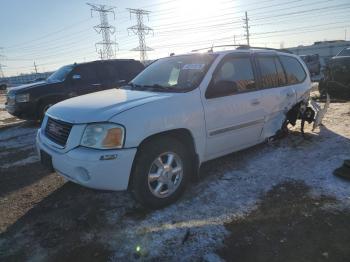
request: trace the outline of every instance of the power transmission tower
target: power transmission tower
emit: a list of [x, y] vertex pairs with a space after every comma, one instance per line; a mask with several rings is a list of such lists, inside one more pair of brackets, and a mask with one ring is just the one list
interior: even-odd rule
[[243, 27], [246, 31], [246, 34], [243, 36], [245, 36], [247, 41], [247, 45], [250, 46], [250, 37], [249, 28], [250, 28], [249, 24], [249, 20], [247, 10], [245, 13], [245, 18], [243, 20], [245, 24]]
[[37, 66], [34, 60], [34, 67], [36, 75], [38, 74]]
[[[100, 21], [99, 25], [93, 26], [96, 32], [102, 35], [102, 41], [95, 44], [96, 48], [96, 52], [100, 55], [101, 60], [106, 59], [110, 59], [116, 56], [116, 49], [117, 45], [116, 41], [111, 41], [111, 34], [115, 34], [115, 27], [109, 24], [108, 17], [109, 13], [113, 14], [114, 21], [115, 19], [115, 11], [116, 7], [112, 6], [102, 5], [97, 4], [87, 3], [91, 8], [91, 17], [93, 17], [93, 13], [94, 11], [99, 13]], [[98, 49], [97, 46], [102, 46]]]
[[144, 22], [143, 18], [145, 15], [149, 15], [150, 11], [139, 9], [132, 9], [128, 8], [128, 9], [130, 13], [130, 20], [133, 13], [136, 16], [137, 20], [137, 25], [132, 26], [128, 28], [128, 32], [130, 29], [134, 34], [138, 36], [139, 40], [139, 46], [135, 48], [132, 49], [132, 51], [140, 51], [140, 61], [143, 62], [147, 60], [147, 51], [152, 51], [153, 49], [149, 47], [147, 47], [145, 40], [145, 36], [149, 34], [153, 29], [145, 25]]

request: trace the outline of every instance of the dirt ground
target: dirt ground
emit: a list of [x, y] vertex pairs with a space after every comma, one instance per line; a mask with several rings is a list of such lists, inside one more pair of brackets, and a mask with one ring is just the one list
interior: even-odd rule
[[[54, 173], [48, 172], [39, 165], [35, 152], [34, 142], [38, 124], [20, 121], [10, 116], [0, 106], [0, 261], [156, 261], [161, 260], [176, 261], [348, 261], [350, 256], [350, 181], [332, 176], [332, 171], [342, 164], [342, 160], [350, 158], [350, 103], [332, 103], [323, 125], [313, 133], [308, 125], [306, 137], [302, 137], [298, 128], [293, 129], [286, 138], [261, 145], [208, 162], [200, 169], [201, 179], [189, 187], [184, 196], [175, 204], [158, 211], [145, 210], [138, 205], [127, 192], [113, 192], [90, 190], [64, 180]], [[0, 105], [4, 98], [0, 96]]]
[[350, 256], [350, 249], [348, 244], [350, 240], [350, 212], [336, 209], [336, 199], [330, 197], [324, 196], [317, 198], [310, 197], [307, 193], [311, 190], [303, 183], [299, 181], [280, 184], [263, 196], [258, 208], [245, 217], [241, 219], [226, 224], [226, 228], [231, 232], [231, 235], [225, 239], [224, 247], [218, 250], [218, 254], [227, 261], [284, 261], [288, 262], [297, 261], [348, 261]]

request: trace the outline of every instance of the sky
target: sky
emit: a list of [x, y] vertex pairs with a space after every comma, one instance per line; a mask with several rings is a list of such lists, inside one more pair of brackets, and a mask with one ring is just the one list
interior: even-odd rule
[[[152, 59], [167, 56], [171, 53], [186, 53], [194, 49], [225, 44], [246, 44], [243, 18], [247, 10], [250, 27], [250, 46], [257, 46], [277, 48], [311, 44], [316, 41], [340, 39], [350, 39], [350, 0], [185, 0], [91, 0], [91, 3], [108, 5], [116, 7], [114, 20], [113, 14], [109, 14], [109, 23], [117, 28], [111, 38], [117, 42], [116, 58], [128, 58], [139, 59], [139, 52], [130, 50], [138, 46], [138, 37], [126, 29], [136, 24], [135, 16], [131, 16], [126, 8], [138, 8], [150, 11], [149, 17], [144, 16], [144, 23], [153, 29], [146, 37], [146, 45], [154, 50], [147, 52], [148, 58]], [[90, 8], [84, 0], [0, 0], [1, 13], [0, 20], [0, 62], [3, 66], [5, 76], [34, 72], [34, 61], [39, 72], [52, 71], [66, 64], [88, 61], [99, 59], [99, 55], [96, 51], [95, 44], [103, 39], [92, 27], [100, 23], [98, 13], [91, 14]]]

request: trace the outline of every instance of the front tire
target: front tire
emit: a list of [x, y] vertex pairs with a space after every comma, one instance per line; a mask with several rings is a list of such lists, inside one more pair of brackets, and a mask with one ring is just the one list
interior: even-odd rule
[[53, 101], [47, 101], [49, 102], [44, 102], [40, 105], [37, 113], [38, 115], [38, 119], [40, 122], [44, 119], [46, 111], [52, 106], [55, 104]]
[[160, 138], [155, 138], [141, 146], [135, 160], [132, 177], [131, 186], [133, 195], [135, 199], [148, 208], [157, 209], [168, 205], [176, 201], [183, 193], [188, 183], [191, 170], [191, 156], [183, 143], [172, 137], [158, 137]]

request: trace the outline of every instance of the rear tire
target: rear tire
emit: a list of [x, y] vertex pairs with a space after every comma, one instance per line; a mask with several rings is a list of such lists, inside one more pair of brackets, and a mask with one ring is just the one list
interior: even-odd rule
[[166, 136], [153, 139], [142, 145], [137, 154], [133, 168], [131, 184], [131, 190], [135, 199], [143, 205], [152, 209], [157, 209], [168, 205], [176, 201], [183, 193], [189, 181], [191, 169], [191, 155], [183, 143], [172, 137], [164, 137]]

